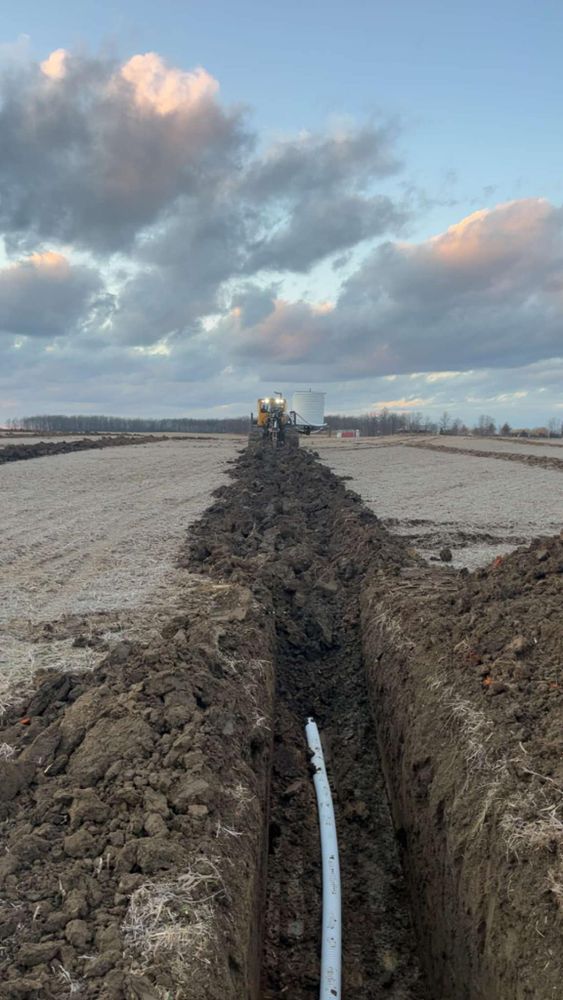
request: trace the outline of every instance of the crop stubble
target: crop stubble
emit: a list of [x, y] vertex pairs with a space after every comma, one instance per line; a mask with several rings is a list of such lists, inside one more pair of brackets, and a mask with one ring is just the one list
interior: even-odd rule
[[[226, 462], [236, 454], [237, 441], [222, 442], [172, 441], [41, 458], [2, 466], [0, 473], [0, 491], [2, 499], [2, 530], [0, 544], [0, 705], [10, 699], [10, 690], [29, 682], [35, 669], [92, 667], [107, 650], [107, 640], [145, 634], [169, 608], [177, 582], [176, 553], [186, 528], [208, 504], [211, 491], [223, 481]], [[90, 633], [91, 643], [75, 647], [75, 636]]]

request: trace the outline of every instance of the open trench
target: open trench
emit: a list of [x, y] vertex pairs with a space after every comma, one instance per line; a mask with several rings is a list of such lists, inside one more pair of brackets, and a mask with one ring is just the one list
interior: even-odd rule
[[[274, 600], [278, 646], [275, 731], [270, 816], [262, 995], [267, 1000], [286, 995], [296, 999], [317, 996], [320, 959], [321, 882], [318, 820], [304, 737], [304, 721], [311, 714], [319, 724], [332, 786], [337, 823], [343, 891], [343, 995], [360, 1000], [382, 996], [405, 999], [422, 997], [407, 896], [379, 763], [362, 662], [359, 628], [358, 578], [354, 575], [348, 580], [321, 579], [323, 569], [330, 574], [330, 524], [314, 509], [307, 511], [302, 539], [310, 539], [311, 553], [319, 578], [307, 593], [281, 587]], [[298, 617], [293, 613], [297, 593], [301, 597]]]
[[424, 997], [419, 977], [408, 900], [380, 768], [361, 657], [356, 587], [350, 584], [340, 593], [325, 593], [323, 632], [311, 641], [319, 627], [313, 609], [303, 609], [301, 642], [284, 626], [288, 613], [278, 615], [277, 695], [271, 800], [262, 991], [264, 1000], [287, 995], [298, 1000], [317, 996], [320, 964], [321, 881], [318, 820], [303, 731], [306, 717], [312, 714], [320, 727], [336, 812], [343, 891], [343, 996], [359, 998], [391, 997], [402, 1000]]
[[143, 641], [119, 641], [91, 673], [51, 671], [37, 677], [35, 691], [5, 715], [0, 733], [0, 997], [53, 1000], [76, 993], [90, 1000], [304, 1000], [318, 995], [321, 927], [321, 862], [316, 804], [304, 732], [309, 714], [319, 723], [334, 800], [343, 877], [343, 1000], [550, 1000], [561, 995], [563, 840], [559, 818], [561, 779], [561, 594], [563, 539], [541, 540], [475, 575], [430, 569], [306, 449], [290, 452], [246, 448], [233, 464], [232, 479], [190, 531], [179, 564], [189, 570], [167, 618]]
[[226, 497], [204, 518], [201, 550], [191, 544], [196, 556], [239, 583], [250, 581], [259, 601], [271, 604], [276, 636], [276, 691], [264, 912], [261, 924], [263, 943], [261, 978], [256, 995], [265, 1000], [285, 996], [300, 1000], [318, 995], [321, 933], [321, 865], [317, 811], [304, 734], [305, 719], [311, 714], [319, 724], [334, 798], [339, 842], [343, 900], [343, 996], [358, 1000], [382, 997], [409, 1000], [426, 996], [420, 973], [406, 887], [379, 761], [362, 659], [359, 615], [363, 570], [367, 560], [393, 572], [408, 557], [400, 541], [391, 538], [337, 477], [303, 451], [291, 456], [260, 449], [241, 458], [242, 469], [233, 486], [218, 491]]

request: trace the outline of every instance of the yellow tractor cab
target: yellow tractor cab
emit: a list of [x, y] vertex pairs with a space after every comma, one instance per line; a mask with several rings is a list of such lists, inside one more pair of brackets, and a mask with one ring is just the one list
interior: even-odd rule
[[274, 415], [277, 415], [281, 423], [287, 422], [286, 409], [287, 411], [287, 402], [282, 396], [272, 396], [258, 399], [257, 404], [257, 424], [261, 427], [266, 427]]
[[298, 447], [298, 436], [293, 426], [293, 415], [288, 412], [287, 402], [280, 392], [275, 395], [258, 399], [256, 417], [251, 413], [251, 425], [249, 437], [249, 441], [253, 444], [268, 442], [275, 447], [288, 444], [290, 448]]

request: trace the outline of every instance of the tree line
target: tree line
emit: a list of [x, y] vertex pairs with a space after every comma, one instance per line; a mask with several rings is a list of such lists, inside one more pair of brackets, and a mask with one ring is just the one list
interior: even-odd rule
[[77, 415], [43, 414], [15, 419], [8, 421], [9, 429], [35, 431], [41, 433], [134, 433], [138, 432], [177, 433], [195, 432], [200, 433], [248, 433], [249, 417], [219, 418], [167, 418], [157, 419], [134, 417], [117, 417], [102, 415]]
[[497, 423], [493, 417], [485, 414], [480, 415], [474, 425], [469, 426], [462, 419], [453, 417], [445, 410], [438, 419], [432, 419], [419, 412], [398, 413], [385, 408], [378, 413], [371, 413], [358, 416], [350, 416], [343, 414], [327, 416], [326, 421], [331, 430], [357, 429], [364, 436], [390, 435], [398, 433], [417, 433], [434, 434], [490, 436], [497, 434], [504, 436], [514, 434], [529, 436], [561, 437], [563, 432], [563, 421], [559, 418], [550, 418], [545, 427], [525, 428], [513, 428], [507, 421]]
[[[446, 411], [437, 419], [428, 418], [420, 412], [396, 412], [385, 408], [380, 411], [354, 416], [343, 414], [326, 415], [325, 420], [330, 432], [352, 429], [360, 431], [361, 436], [390, 435], [400, 433], [413, 433], [490, 436], [496, 434], [504, 436], [515, 433], [525, 436], [561, 437], [563, 432], [562, 419], [550, 418], [545, 427], [513, 429], [506, 421], [499, 425], [492, 416], [484, 414], [479, 416], [475, 424], [470, 427], [460, 419], [453, 417]], [[188, 417], [153, 419], [149, 418], [117, 417], [102, 415], [76, 415], [44, 414], [19, 418], [8, 421], [7, 428], [42, 433], [132, 433], [140, 432], [177, 433], [247, 434], [251, 418], [247, 416], [228, 418], [192, 418]]]

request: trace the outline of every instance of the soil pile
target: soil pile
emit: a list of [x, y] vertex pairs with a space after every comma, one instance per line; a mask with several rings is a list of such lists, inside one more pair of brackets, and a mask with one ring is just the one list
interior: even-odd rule
[[70, 453], [80, 451], [125, 445], [153, 443], [163, 440], [167, 440], [166, 436], [140, 436], [117, 435], [94, 438], [86, 438], [75, 440], [67, 440], [60, 442], [39, 442], [35, 444], [15, 444], [0, 448], [0, 464], [17, 461], [53, 455]]
[[405, 855], [417, 917], [424, 939], [429, 972], [440, 998], [544, 998], [560, 996], [563, 871], [562, 665], [563, 540], [543, 538], [474, 574], [404, 568], [396, 579], [373, 579], [363, 602], [364, 643], [374, 706], [397, 825], [404, 830]]
[[206, 585], [185, 615], [176, 617], [144, 647], [118, 642], [102, 666], [91, 674], [48, 675], [16, 721], [0, 731], [0, 835], [2, 840], [0, 930], [3, 965], [0, 992], [3, 997], [60, 998], [74, 993], [90, 998], [239, 998], [255, 972], [247, 969], [248, 956], [256, 953], [254, 918], [259, 909], [265, 811], [270, 764], [267, 719], [271, 714], [273, 689], [272, 632], [269, 618], [245, 589], [231, 585], [220, 587]]
[[[532, 466], [563, 471], [563, 459], [549, 456], [543, 456], [486, 450], [475, 448], [461, 448], [453, 446], [437, 445], [427, 442], [405, 442], [405, 446], [419, 448], [446, 453], [466, 455], [470, 457], [481, 457], [521, 463]], [[536, 444], [539, 442], [527, 442]]]

